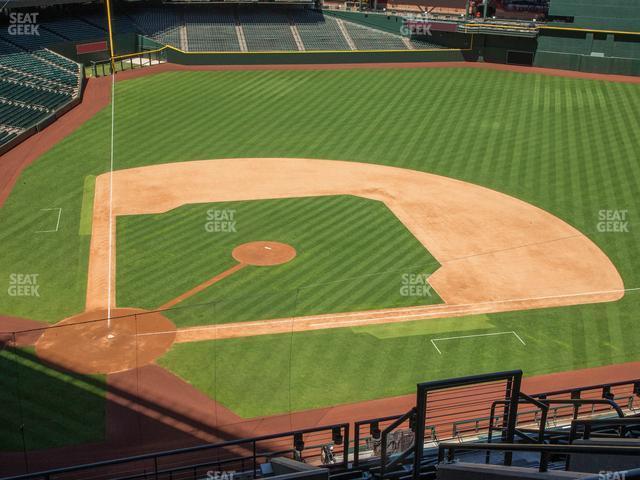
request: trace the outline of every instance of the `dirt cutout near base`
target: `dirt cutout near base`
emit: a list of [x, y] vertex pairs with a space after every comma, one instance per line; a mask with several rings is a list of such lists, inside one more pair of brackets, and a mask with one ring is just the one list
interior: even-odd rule
[[36, 342], [36, 352], [43, 361], [82, 374], [113, 373], [140, 367], [151, 363], [166, 352], [175, 341], [175, 325], [160, 313], [131, 308], [124, 308], [111, 310], [111, 319], [107, 320], [109, 312], [100, 310], [87, 312], [66, 319], [45, 331]]
[[[383, 202], [442, 266], [429, 277], [429, 282], [445, 304], [405, 308], [394, 308], [365, 312], [348, 312], [291, 319], [287, 322], [278, 319], [182, 330], [178, 332], [177, 342], [276, 333], [282, 329], [298, 331], [444, 317], [614, 301], [624, 296], [624, 286], [618, 271], [605, 254], [585, 235], [553, 215], [523, 201], [487, 188], [441, 176], [401, 168], [354, 162], [284, 158], [241, 158], [174, 163], [120, 170], [113, 173], [113, 215], [159, 214], [186, 204], [332, 195], [353, 195]], [[112, 248], [112, 258], [116, 258], [116, 235], [109, 240], [109, 173], [97, 176], [87, 291], [87, 307], [106, 310], [106, 288], [110, 277], [115, 294], [116, 265], [113, 261], [111, 276], [108, 270], [108, 245]], [[245, 246], [233, 255], [248, 255], [252, 250]], [[111, 295], [112, 308], [117, 305]]]

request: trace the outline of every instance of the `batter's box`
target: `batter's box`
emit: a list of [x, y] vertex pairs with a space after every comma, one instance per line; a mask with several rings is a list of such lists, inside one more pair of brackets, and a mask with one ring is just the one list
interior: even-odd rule
[[34, 232], [36, 233], [54, 233], [59, 230], [62, 211], [62, 208], [47, 208], [40, 210], [39, 221], [39, 225], [42, 225], [42, 229]]

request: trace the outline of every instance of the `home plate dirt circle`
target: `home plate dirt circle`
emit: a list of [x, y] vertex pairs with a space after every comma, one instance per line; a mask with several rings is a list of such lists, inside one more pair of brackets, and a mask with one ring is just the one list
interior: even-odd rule
[[113, 373], [139, 367], [151, 363], [166, 352], [174, 342], [176, 331], [175, 325], [160, 313], [131, 308], [111, 309], [111, 322], [106, 321], [107, 312], [102, 310], [86, 312], [63, 320], [45, 331], [36, 343], [36, 354], [44, 361], [66, 369], [85, 374]]
[[233, 258], [241, 264], [257, 266], [272, 266], [286, 263], [295, 258], [297, 253], [294, 247], [285, 243], [270, 241], [256, 241], [243, 244], [235, 247], [232, 253]]

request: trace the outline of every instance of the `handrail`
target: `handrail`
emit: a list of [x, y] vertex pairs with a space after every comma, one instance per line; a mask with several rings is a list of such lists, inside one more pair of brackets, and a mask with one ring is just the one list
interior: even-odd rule
[[395, 420], [403, 416], [405, 414], [398, 414], [389, 416], [373, 418], [354, 422], [354, 440], [353, 463], [354, 466], [358, 466], [360, 462], [360, 451], [359, 451], [361, 436], [361, 427], [364, 425], [369, 425], [370, 429], [375, 424], [379, 431], [379, 423], [392, 420]]
[[[410, 448], [406, 451], [399, 454], [395, 459], [388, 463], [387, 462], [388, 455], [387, 454], [387, 438], [388, 434], [403, 423], [409, 420], [411, 425], [412, 418], [414, 422], [415, 420], [417, 408], [413, 406], [413, 408], [401, 416], [383, 430], [381, 434], [381, 444], [380, 467], [380, 474], [381, 478], [384, 478], [384, 473], [386, 469], [392, 467], [401, 461], [414, 451], [414, 447]], [[414, 446], [418, 440], [414, 434]]]
[[[41, 477], [49, 478], [52, 475], [75, 472], [95, 468], [105, 467], [132, 462], [138, 462], [146, 460], [155, 460], [175, 455], [200, 452], [240, 445], [253, 444], [253, 449], [254, 455], [262, 456], [256, 453], [255, 443], [280, 438], [308, 434], [316, 432], [339, 429], [344, 431], [343, 445], [345, 445], [345, 452], [343, 462], [346, 466], [348, 459], [349, 431], [349, 423], [340, 423], [326, 426], [322, 426], [296, 430], [283, 433], [265, 435], [251, 438], [233, 440], [217, 443], [164, 451], [149, 454], [145, 454], [110, 460], [91, 463], [25, 474], [5, 478], [2, 480], [28, 480]], [[221, 461], [217, 461], [210, 464], [221, 463]], [[178, 469], [183, 467], [175, 467]]]
[[640, 395], [640, 379], [629, 380], [610, 383], [596, 384], [584, 387], [563, 389], [549, 392], [543, 392], [531, 395], [532, 397], [540, 399], [550, 396], [578, 393], [590, 390], [603, 389], [603, 390], [625, 385], [634, 385], [634, 388], [637, 388], [636, 395]]
[[539, 468], [539, 472], [546, 472], [548, 469], [548, 459], [553, 454], [560, 454], [567, 455], [584, 453], [585, 454], [632, 455], [636, 456], [640, 455], [640, 446], [619, 446], [597, 445], [565, 445], [545, 444], [539, 445], [504, 443], [498, 444], [486, 443], [460, 444], [456, 443], [449, 442], [440, 444], [438, 451], [438, 463], [444, 463], [446, 457], [448, 463], [454, 460], [456, 450], [492, 451], [515, 452], [533, 452], [541, 454], [541, 460]]
[[584, 426], [583, 439], [590, 439], [592, 430], [595, 427], [621, 427], [621, 437], [625, 429], [631, 425], [636, 425], [640, 427], [640, 417], [623, 417], [621, 418], [599, 419], [577, 419], [572, 421], [569, 437], [569, 443], [572, 443], [577, 437], [577, 430], [579, 426]]

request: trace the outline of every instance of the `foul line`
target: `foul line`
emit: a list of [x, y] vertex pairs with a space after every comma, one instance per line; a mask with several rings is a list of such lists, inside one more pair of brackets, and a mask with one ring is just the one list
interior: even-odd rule
[[435, 342], [437, 341], [441, 341], [457, 339], [462, 339], [482, 337], [502, 335], [508, 334], [509, 335], [513, 335], [525, 346], [527, 345], [520, 336], [514, 331], [507, 331], [503, 332], [499, 332], [482, 334], [468, 335], [462, 336], [450, 337], [431, 339], [431, 343], [439, 354], [442, 355], [441, 351], [438, 347]]
[[56, 224], [56, 228], [51, 230], [42, 230], [34, 232], [36, 233], [50, 233], [57, 232], [59, 229], [60, 220], [61, 218], [62, 208], [57, 207], [55, 208], [51, 208], [41, 209], [41, 211], [49, 211], [58, 210], [58, 215]]
[[112, 68], [112, 78], [111, 101], [112, 106], [111, 113], [111, 132], [110, 155], [109, 189], [109, 202], [108, 255], [108, 273], [107, 296], [107, 316], [108, 328], [111, 324], [111, 307], [112, 285], [112, 247], [113, 221], [112, 217], [113, 209], [113, 179], [114, 157], [114, 134], [115, 112], [115, 72]]

